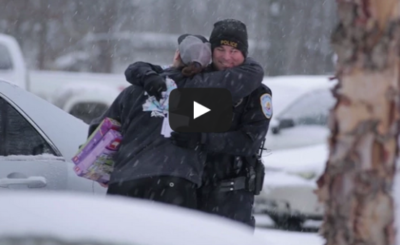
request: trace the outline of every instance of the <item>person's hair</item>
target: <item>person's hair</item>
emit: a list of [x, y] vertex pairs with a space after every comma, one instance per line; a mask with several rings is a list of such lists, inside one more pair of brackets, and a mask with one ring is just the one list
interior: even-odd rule
[[192, 62], [184, 66], [181, 71], [183, 75], [187, 77], [191, 77], [201, 72], [202, 72], [203, 68], [198, 62]]

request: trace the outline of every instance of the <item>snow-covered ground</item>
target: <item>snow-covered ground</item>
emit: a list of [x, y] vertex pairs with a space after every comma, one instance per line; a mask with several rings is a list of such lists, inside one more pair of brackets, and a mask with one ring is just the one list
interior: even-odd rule
[[324, 243], [324, 239], [319, 235], [317, 231], [319, 226], [321, 222], [311, 221], [306, 221], [304, 225], [305, 228], [312, 228], [311, 232], [301, 232], [285, 231], [273, 228], [274, 223], [268, 216], [264, 215], [255, 215], [257, 226], [262, 226], [255, 229], [255, 236], [260, 239], [264, 241], [266, 245], [295, 245], [299, 244], [316, 245], [321, 245]]
[[254, 233], [256, 237], [264, 241], [266, 245], [268, 244], [277, 245], [295, 245], [299, 244], [316, 245], [321, 245], [324, 243], [324, 239], [317, 232], [320, 222], [308, 221], [305, 222], [304, 227], [313, 228], [310, 232], [299, 232], [285, 231], [273, 228], [274, 223], [268, 216], [264, 215], [256, 215], [257, 226], [263, 226], [256, 229]]
[[273, 245], [296, 245], [300, 244], [311, 245], [323, 245], [324, 240], [318, 233], [290, 232], [285, 231], [268, 229], [263, 229], [259, 228], [255, 230], [255, 235], [260, 239], [265, 240], [266, 245], [272, 244]]

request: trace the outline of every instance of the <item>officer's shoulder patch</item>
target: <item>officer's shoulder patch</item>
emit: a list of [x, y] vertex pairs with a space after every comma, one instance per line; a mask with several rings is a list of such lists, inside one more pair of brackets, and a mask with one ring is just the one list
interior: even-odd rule
[[265, 93], [262, 96], [261, 94], [260, 101], [261, 107], [263, 112], [266, 117], [266, 118], [270, 119], [272, 117], [273, 111], [272, 102], [272, 98], [271, 94]]

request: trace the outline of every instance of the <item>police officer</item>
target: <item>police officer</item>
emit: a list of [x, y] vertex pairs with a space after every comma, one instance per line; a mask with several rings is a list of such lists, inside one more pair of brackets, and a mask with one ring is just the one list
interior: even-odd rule
[[[198, 191], [199, 210], [225, 217], [255, 227], [255, 221], [252, 215], [252, 209], [255, 195], [261, 191], [264, 175], [264, 169], [260, 157], [259, 151], [267, 133], [272, 115], [272, 92], [266, 85], [260, 85], [257, 89], [234, 106], [234, 116], [232, 126], [229, 132], [202, 134], [202, 150], [208, 152], [202, 186]], [[223, 20], [214, 24], [214, 28], [210, 37], [213, 54], [213, 63], [210, 69], [215, 70], [225, 69], [239, 64], [245, 60], [248, 52], [248, 44], [246, 26], [238, 20]], [[196, 139], [188, 134], [174, 133], [172, 137], [177, 144], [182, 147], [193, 144]], [[243, 78], [243, 84], [249, 81]]]
[[[266, 86], [259, 83], [247, 97], [242, 94], [234, 97], [234, 116], [232, 126], [229, 132], [223, 133], [172, 133], [171, 139], [173, 143], [183, 148], [198, 149], [208, 153], [202, 184], [198, 191], [199, 210], [229, 218], [254, 227], [255, 223], [252, 214], [252, 208], [255, 195], [259, 193], [262, 187], [264, 170], [260, 158], [257, 154], [267, 133], [272, 113], [272, 91]], [[210, 39], [213, 53], [213, 62], [202, 76], [217, 73], [233, 74], [240, 69], [239, 79], [233, 80], [215, 76], [204, 80], [213, 79], [212, 83], [220, 86], [227, 82], [231, 84], [239, 83], [247, 89], [249, 83], [254, 83], [253, 79], [257, 79], [258, 68], [253, 60], [247, 57], [248, 45], [246, 26], [241, 21], [227, 19], [215, 23]], [[146, 67], [144, 63], [131, 65], [126, 72], [127, 79], [135, 74], [140, 77], [149, 72], [150, 64]], [[154, 88], [152, 92], [160, 91], [162, 81], [158, 79], [158, 83], [146, 81], [138, 85]], [[202, 81], [193, 84], [194, 87], [203, 85]]]

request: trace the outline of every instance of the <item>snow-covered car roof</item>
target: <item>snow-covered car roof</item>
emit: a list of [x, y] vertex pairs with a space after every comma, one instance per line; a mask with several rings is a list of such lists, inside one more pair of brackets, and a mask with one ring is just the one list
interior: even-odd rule
[[50, 237], [64, 240], [69, 242], [86, 240], [88, 245], [98, 241], [102, 244], [167, 245], [240, 245], [257, 245], [266, 244], [253, 236], [253, 232], [245, 226], [214, 216], [168, 205], [148, 202], [133, 198], [92, 196], [80, 194], [48, 192], [24, 192], [3, 192], [0, 198], [2, 209], [0, 213], [0, 241], [6, 237], [22, 237], [26, 236], [37, 237]]
[[67, 160], [71, 159], [76, 152], [79, 145], [85, 142], [87, 138], [88, 128], [87, 124], [71, 115], [43, 99], [13, 84], [0, 80], [0, 94], [1, 94], [10, 100], [18, 107], [27, 114], [30, 118], [38, 127], [42, 129], [47, 136]]

